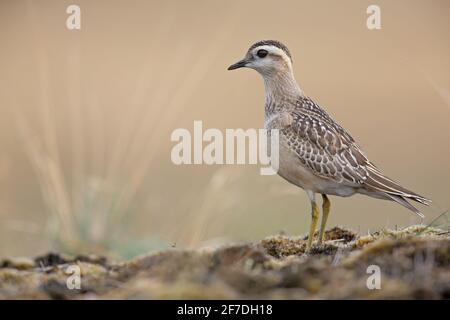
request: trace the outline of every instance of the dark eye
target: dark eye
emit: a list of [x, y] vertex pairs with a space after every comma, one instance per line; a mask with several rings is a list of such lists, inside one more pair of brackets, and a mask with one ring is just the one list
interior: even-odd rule
[[261, 49], [262, 50], [258, 50], [257, 55], [258, 57], [263, 58], [267, 56], [268, 52], [267, 50]]

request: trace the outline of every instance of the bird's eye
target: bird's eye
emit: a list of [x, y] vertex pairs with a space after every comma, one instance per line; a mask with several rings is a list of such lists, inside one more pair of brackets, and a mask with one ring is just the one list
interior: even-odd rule
[[263, 58], [267, 56], [268, 52], [267, 50], [261, 49], [262, 50], [258, 50], [257, 55], [258, 57]]

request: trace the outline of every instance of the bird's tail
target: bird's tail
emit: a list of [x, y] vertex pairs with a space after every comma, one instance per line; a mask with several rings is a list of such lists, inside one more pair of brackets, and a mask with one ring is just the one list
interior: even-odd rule
[[375, 168], [370, 168], [370, 173], [367, 178], [365, 182], [365, 187], [370, 190], [378, 193], [386, 197], [386, 199], [392, 200], [407, 208], [415, 213], [419, 216], [423, 218], [424, 216], [418, 209], [408, 202], [408, 200], [412, 200], [420, 203], [426, 205], [430, 205], [432, 201], [407, 189], [403, 187], [396, 182], [387, 177], [381, 173]]

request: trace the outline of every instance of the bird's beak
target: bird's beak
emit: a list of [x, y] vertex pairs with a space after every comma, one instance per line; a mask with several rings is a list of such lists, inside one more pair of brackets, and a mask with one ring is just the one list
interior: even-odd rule
[[237, 62], [238, 63], [233, 64], [230, 66], [229, 66], [227, 70], [232, 70], [244, 67], [247, 65], [248, 61], [245, 59], [242, 60]]

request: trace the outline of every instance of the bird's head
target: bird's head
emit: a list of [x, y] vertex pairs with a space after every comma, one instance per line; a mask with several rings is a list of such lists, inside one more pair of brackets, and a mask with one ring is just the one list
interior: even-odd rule
[[274, 40], [265, 40], [254, 43], [248, 50], [244, 58], [231, 66], [227, 69], [232, 70], [244, 67], [251, 68], [259, 72], [264, 77], [269, 77], [281, 73], [292, 72], [292, 60], [290, 52], [286, 46], [278, 41]]

